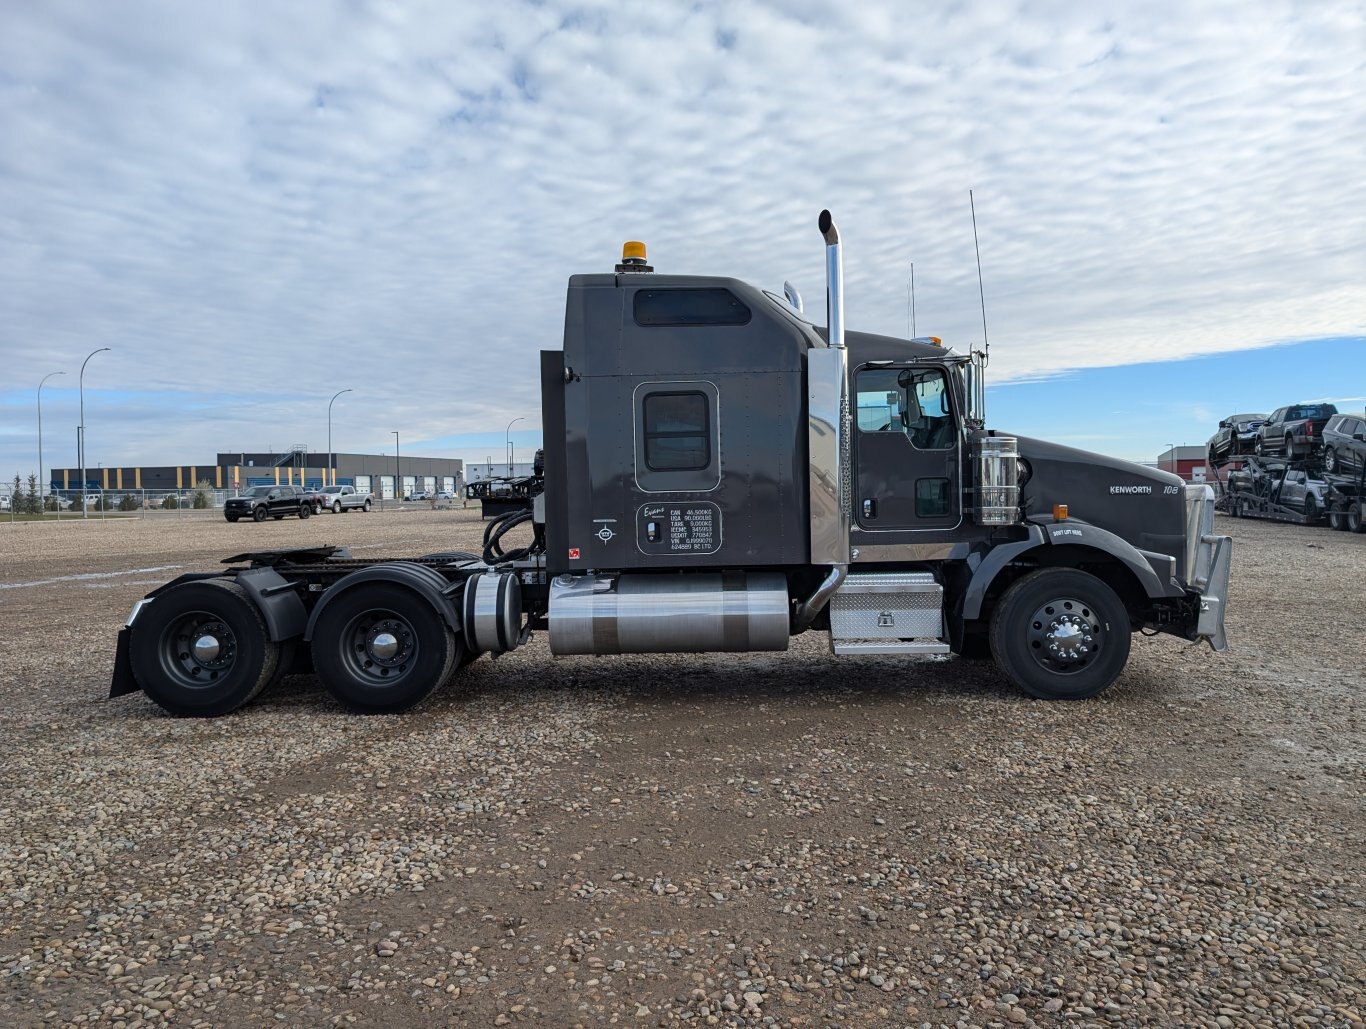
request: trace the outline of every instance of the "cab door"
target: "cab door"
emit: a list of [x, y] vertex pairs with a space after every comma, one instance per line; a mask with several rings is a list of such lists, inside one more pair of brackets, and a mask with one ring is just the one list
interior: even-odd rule
[[919, 530], [952, 528], [961, 522], [961, 423], [944, 370], [940, 367], [894, 366], [881, 362], [860, 367], [855, 374], [854, 458], [855, 472], [854, 519], [862, 530]]

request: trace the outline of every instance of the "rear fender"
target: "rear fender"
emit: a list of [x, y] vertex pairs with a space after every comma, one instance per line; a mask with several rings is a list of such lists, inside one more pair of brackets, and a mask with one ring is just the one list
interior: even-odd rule
[[327, 589], [309, 616], [303, 635], [305, 640], [311, 642], [318, 619], [327, 606], [342, 594], [370, 583], [385, 583], [402, 585], [413, 590], [425, 599], [456, 634], [463, 634], [463, 627], [455, 606], [445, 592], [452, 585], [447, 579], [429, 567], [409, 562], [391, 562], [370, 566], [349, 574]]
[[264, 567], [239, 572], [235, 578], [259, 609], [272, 641], [277, 642], [297, 637], [303, 633], [307, 624], [307, 612], [295, 586], [272, 568]]

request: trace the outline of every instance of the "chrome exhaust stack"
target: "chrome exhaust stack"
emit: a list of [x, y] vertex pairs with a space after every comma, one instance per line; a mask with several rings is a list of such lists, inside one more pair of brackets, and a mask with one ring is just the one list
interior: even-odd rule
[[794, 632], [809, 625], [844, 579], [850, 559], [850, 412], [848, 392], [848, 360], [845, 346], [842, 286], [842, 264], [839, 234], [829, 210], [822, 211], [817, 224], [826, 244], [828, 346], [808, 350], [807, 359], [810, 544], [811, 564], [831, 567], [831, 574], [819, 589], [796, 609]]

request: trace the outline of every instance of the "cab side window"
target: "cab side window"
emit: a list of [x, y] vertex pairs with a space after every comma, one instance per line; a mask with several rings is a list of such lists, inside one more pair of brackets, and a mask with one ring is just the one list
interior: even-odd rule
[[720, 408], [718, 388], [709, 381], [642, 382], [634, 391], [634, 469], [637, 486], [644, 492], [690, 492], [711, 490], [719, 484], [721, 467], [719, 427]]
[[936, 450], [951, 448], [956, 442], [957, 434], [948, 396], [947, 381], [939, 369], [870, 368], [859, 371], [856, 382], [856, 419], [859, 432], [901, 432], [919, 449]]

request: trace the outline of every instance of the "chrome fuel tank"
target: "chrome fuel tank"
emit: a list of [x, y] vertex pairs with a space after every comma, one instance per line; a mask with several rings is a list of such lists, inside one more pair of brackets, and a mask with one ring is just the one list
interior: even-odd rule
[[552, 653], [557, 655], [645, 653], [778, 651], [787, 649], [790, 631], [790, 610], [786, 579], [782, 573], [625, 574], [612, 578], [563, 574], [552, 580], [549, 601], [549, 636]]

